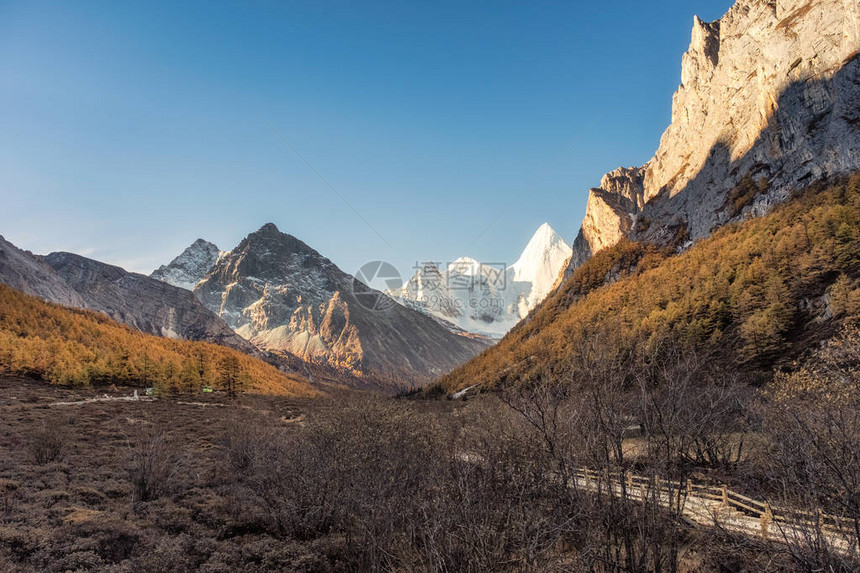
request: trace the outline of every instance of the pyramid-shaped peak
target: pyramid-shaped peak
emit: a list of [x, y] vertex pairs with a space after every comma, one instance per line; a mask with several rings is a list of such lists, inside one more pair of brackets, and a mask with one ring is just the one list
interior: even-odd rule
[[564, 240], [548, 223], [544, 223], [536, 231], [522, 253], [518, 261], [513, 265], [519, 274], [530, 276], [537, 272], [537, 268], [543, 268], [552, 260], [552, 267], [556, 261], [570, 256], [571, 248]]
[[268, 222], [258, 229], [255, 233], [272, 234], [279, 234], [281, 233], [277, 226], [273, 222]]
[[548, 222], [544, 222], [546, 223], [541, 224], [537, 230], [534, 236], [549, 235], [547, 236], [557, 235], [556, 231], [554, 230]]
[[533, 235], [528, 244], [525, 250], [529, 250], [529, 247], [534, 247], [543, 248], [559, 242], [564, 243], [563, 238], [553, 229], [549, 223], [543, 223]]
[[211, 256], [217, 256], [220, 252], [218, 246], [213, 243], [201, 238], [198, 238], [177, 257], [173, 262], [186, 258], [199, 256], [204, 253]]
[[314, 251], [308, 245], [296, 237], [282, 231], [273, 223], [269, 222], [264, 225], [257, 230], [247, 235], [240, 245], [253, 245], [259, 247], [283, 249], [287, 250]]

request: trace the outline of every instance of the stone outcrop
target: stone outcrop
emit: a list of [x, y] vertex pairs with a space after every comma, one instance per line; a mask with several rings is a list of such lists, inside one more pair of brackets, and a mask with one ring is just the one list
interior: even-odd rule
[[[787, 197], [792, 189], [815, 180], [860, 169], [860, 4], [855, 0], [740, 0], [718, 21], [707, 23], [695, 17], [690, 48], [682, 58], [682, 83], [673, 97], [672, 120], [653, 159], [640, 169], [620, 169], [605, 176], [600, 187], [591, 191], [582, 228], [575, 242], [569, 272], [594, 253], [618, 242], [623, 237], [667, 243], [680, 238], [695, 240], [731, 220], [761, 214]], [[752, 181], [756, 184], [757, 192], [744, 194], [736, 190]]]
[[630, 235], [635, 225], [637, 216], [644, 207], [644, 180], [645, 168], [626, 168], [622, 167], [603, 176], [600, 187], [591, 189], [584, 219], [579, 233], [574, 242], [572, 256], [569, 269], [576, 268], [584, 262], [594, 253], [616, 243], [623, 237]]

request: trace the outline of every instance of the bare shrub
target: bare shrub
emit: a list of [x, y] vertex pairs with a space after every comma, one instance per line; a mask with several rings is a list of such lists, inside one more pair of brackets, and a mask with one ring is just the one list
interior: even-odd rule
[[673, 479], [686, 479], [692, 469], [731, 469], [742, 460], [748, 424], [746, 404], [752, 400], [752, 390], [748, 385], [740, 383], [732, 372], [715, 369], [714, 365], [692, 347], [668, 340], [638, 360], [636, 372], [638, 403], [637, 418], [643, 423], [651, 462], [659, 461], [663, 472]]
[[[564, 538], [577, 511], [562, 496], [566, 488], [555, 479], [546, 479], [552, 468], [539, 446], [535, 434], [493, 399], [472, 400], [461, 418], [448, 415], [442, 424], [432, 403], [360, 399], [346, 403], [336, 410], [309, 416], [304, 429], [284, 431], [254, 429], [229, 439], [226, 457], [236, 480], [250, 495], [244, 508], [248, 515], [266, 513], [270, 531], [281, 538], [310, 542], [326, 537], [346, 539], [339, 557], [356, 570], [447, 570], [468, 571], [529, 570], [557, 558], [556, 545]], [[243, 495], [231, 490], [231, 497]]]
[[50, 419], [31, 431], [26, 440], [26, 445], [28, 450], [34, 461], [38, 464], [44, 464], [59, 461], [62, 457], [67, 439], [67, 433], [64, 424], [54, 419]]
[[[729, 465], [739, 460], [742, 446], [743, 393], [737, 385], [711, 384], [705, 361], [692, 349], [670, 341], [632, 353], [624, 352], [607, 343], [609, 335], [583, 339], [562, 377], [547, 376], [503, 393], [502, 400], [533, 430], [535, 447], [552, 461], [541, 478], [569, 485], [552, 493], [555, 503], [567, 506], [571, 515], [578, 516], [567, 525], [568, 552], [577, 555], [580, 568], [597, 571], [676, 571], [680, 565], [683, 547], [690, 540], [682, 521], [687, 490], [681, 485], [695, 467]], [[633, 472], [653, 478], [648, 486], [629, 488], [625, 474]], [[588, 482], [576, 477], [575, 471], [584, 468], [598, 471]]]
[[143, 432], [134, 438], [130, 448], [130, 457], [128, 467], [128, 472], [133, 488], [133, 494], [132, 503], [150, 501], [170, 490], [177, 471], [178, 460], [175, 451], [168, 443], [163, 433], [150, 434]]
[[[224, 439], [228, 466], [238, 484], [250, 494], [250, 503], [256, 507], [256, 514], [265, 516], [270, 532], [280, 537], [304, 540], [312, 539], [329, 532], [343, 520], [344, 508], [337, 500], [342, 484], [339, 478], [340, 470], [336, 462], [338, 457], [332, 441], [321, 432], [305, 431], [296, 432], [281, 428], [263, 428], [264, 420], [249, 420], [242, 428], [235, 426]], [[248, 519], [252, 508], [245, 508], [244, 517]], [[230, 495], [237, 496], [237, 492], [231, 490]]]
[[[783, 505], [823, 514], [831, 517], [817, 519], [799, 514], [792, 524], [780, 530], [795, 560], [808, 570], [848, 570], [860, 564], [860, 328], [850, 327], [828, 343], [811, 359], [792, 374], [778, 376], [762, 403], [764, 426], [771, 445], [768, 458], [772, 476], [780, 476], [775, 486]], [[838, 539], [849, 549], [847, 553], [833, 551], [833, 542]]]

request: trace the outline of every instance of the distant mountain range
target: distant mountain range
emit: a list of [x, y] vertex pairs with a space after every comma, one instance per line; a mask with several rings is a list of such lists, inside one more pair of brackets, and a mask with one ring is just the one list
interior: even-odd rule
[[[459, 335], [470, 333], [494, 339], [500, 338], [542, 301], [557, 283], [571, 256], [571, 248], [551, 226], [545, 223], [539, 227], [516, 262], [510, 266], [503, 262], [482, 263], [472, 258], [463, 257], [449, 263], [424, 262], [400, 289], [388, 290], [387, 294], [402, 305], [432, 317], [445, 328]], [[263, 346], [287, 349], [300, 356], [315, 356], [326, 353], [331, 341], [322, 347], [314, 340], [298, 341], [294, 330], [284, 327], [276, 331], [251, 326], [254, 320], [246, 319], [246, 306], [223, 305], [211, 294], [195, 291], [208, 308], [221, 315], [237, 332]], [[222, 252], [216, 245], [199, 238], [171, 262], [158, 268], [150, 276], [180, 287], [194, 289], [214, 270], [223, 266], [222, 262], [235, 255], [236, 251]], [[293, 311], [312, 300], [316, 305], [334, 294], [329, 285], [331, 281], [318, 277], [311, 279], [308, 270], [287, 269], [282, 276], [270, 276], [277, 265], [262, 262], [256, 270], [269, 275], [265, 280], [270, 287], [278, 282], [289, 281], [293, 293], [304, 296], [303, 305], [293, 301], [287, 306]], [[327, 259], [319, 259], [320, 268], [333, 265]], [[249, 304], [258, 300], [255, 295], [250, 295]], [[273, 337], [282, 337], [277, 343]], [[316, 268], [307, 264], [306, 269]]]
[[394, 303], [377, 310], [358, 299], [362, 297], [389, 298], [357, 281], [299, 239], [281, 232], [271, 223], [248, 235], [233, 251], [221, 252], [215, 245], [199, 239], [174, 260], [147, 277], [71, 253], [52, 253], [46, 256], [32, 255], [0, 238], [0, 280], [18, 290], [63, 305], [100, 311], [117, 321], [147, 333], [177, 339], [204, 340], [226, 345], [307, 373], [355, 387], [392, 391], [423, 385], [485, 349], [491, 343], [484, 338], [455, 333], [424, 314]]
[[463, 257], [447, 264], [428, 262], [422, 264], [399, 291], [389, 293], [403, 304], [449, 323], [461, 330], [499, 339], [541, 302], [557, 283], [571, 256], [571, 247], [546, 223], [539, 227], [517, 261], [509, 266], [503, 263], [482, 263], [472, 258]]
[[220, 252], [213, 244], [198, 240], [171, 262], [155, 271], [152, 276], [179, 285], [191, 285], [198, 299], [244, 338], [263, 350], [295, 356], [309, 365], [322, 366], [347, 378], [355, 386], [413, 387], [428, 382], [475, 355], [490, 344], [486, 339], [453, 332], [421, 313], [393, 303], [382, 309], [369, 308], [359, 297], [385, 297], [342, 271], [328, 259], [295, 237], [281, 232], [271, 222], [249, 235], [232, 251]]
[[0, 237], [0, 281], [20, 291], [49, 301], [75, 308], [84, 308], [101, 312], [120, 323], [126, 324], [145, 333], [177, 339], [203, 340], [231, 347], [249, 354], [259, 354], [250, 343], [233, 332], [222, 320], [207, 309], [188, 291], [142, 275], [128, 272], [120, 268], [70, 253], [55, 253], [45, 256], [38, 256], [22, 250]]

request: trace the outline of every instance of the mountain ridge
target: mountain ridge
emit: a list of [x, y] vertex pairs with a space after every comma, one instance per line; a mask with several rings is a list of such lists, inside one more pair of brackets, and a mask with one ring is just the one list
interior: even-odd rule
[[583, 223], [576, 238], [567, 276], [590, 256], [626, 237], [683, 247], [690, 241], [706, 237], [717, 227], [746, 216], [761, 215], [788, 198], [793, 187], [860, 169], [860, 4], [842, 0], [738, 0], [721, 19], [706, 23], [695, 16], [689, 48], [682, 59], [682, 82], [673, 97], [672, 118], [652, 159], [642, 167], [618, 169], [604, 176], [599, 187], [590, 191]]
[[46, 256], [35, 255], [20, 249], [0, 236], [0, 281], [23, 293], [72, 308], [86, 309], [102, 312], [118, 322], [131, 326], [145, 333], [172, 338], [207, 341], [228, 346], [254, 356], [261, 355], [254, 347], [230, 330], [222, 320], [203, 307], [189, 291], [134, 273], [130, 273], [119, 267], [70, 253], [53, 253]]
[[233, 348], [252, 355], [259, 355], [255, 348], [233, 332], [198, 301], [191, 292], [140, 274], [128, 272], [119, 267], [75, 254], [64, 252], [55, 252], [38, 258], [48, 265], [80, 295], [84, 302], [85, 308], [102, 312], [118, 322], [129, 325], [145, 333], [176, 339], [205, 340]]
[[81, 296], [49, 266], [28, 251], [21, 250], [0, 235], [0, 281], [17, 290], [29, 295], [70, 307], [84, 308], [85, 304]]
[[[345, 372], [349, 384], [393, 390], [421, 385], [472, 357], [488, 345], [484, 341], [451, 333], [434, 320], [397, 304], [385, 295], [368, 287], [340, 269], [328, 259], [294, 236], [282, 232], [270, 222], [243, 239], [237, 247], [222, 256], [193, 292], [205, 306], [223, 318], [237, 333], [266, 351], [287, 353], [304, 361]], [[382, 310], [369, 309], [364, 298], [377, 300], [381, 297], [391, 302]]]

